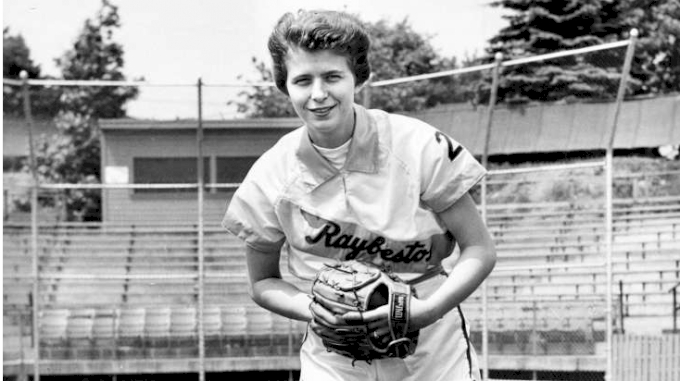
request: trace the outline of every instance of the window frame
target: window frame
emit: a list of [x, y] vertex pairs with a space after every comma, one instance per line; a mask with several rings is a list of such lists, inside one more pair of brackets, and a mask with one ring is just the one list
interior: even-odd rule
[[[195, 175], [197, 171], [197, 156], [192, 156], [170, 157], [148, 156], [140, 156], [132, 158], [132, 178], [133, 184], [139, 185], [144, 184], [197, 184], [197, 180]], [[179, 178], [165, 179], [155, 179], [154, 176], [143, 178], [145, 174], [140, 172], [140, 170], [156, 172], [162, 172], [161, 176], [167, 176], [167, 174], [178, 173], [172, 171], [162, 170], [164, 166], [176, 166], [178, 161], [190, 161], [188, 168], [192, 168], [192, 171], [183, 171], [179, 173], [192, 173], [193, 180]], [[196, 193], [198, 188], [134, 188], [133, 193], [137, 195], [152, 194], [171, 194], [175, 193], [186, 194]], [[212, 175], [211, 167], [212, 161], [210, 156], [204, 156], [204, 183], [210, 183]], [[161, 165], [159, 165], [155, 168], [145, 168], [144, 162], [149, 162], [151, 161], [165, 162]]]

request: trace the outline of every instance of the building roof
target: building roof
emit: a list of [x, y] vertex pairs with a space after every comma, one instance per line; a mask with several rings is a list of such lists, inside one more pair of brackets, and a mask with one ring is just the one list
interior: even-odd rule
[[[491, 154], [507, 154], [551, 152], [587, 151], [607, 148], [607, 135], [613, 116], [614, 102], [603, 103], [542, 104], [511, 108], [500, 106], [494, 109], [489, 150]], [[614, 144], [614, 148], [629, 149], [649, 147], [680, 143], [680, 95], [630, 100], [621, 105]], [[484, 146], [484, 137], [487, 108], [483, 106], [474, 107], [466, 104], [455, 104], [415, 113], [409, 115], [427, 122], [447, 133], [460, 142], [476, 155], [482, 154]]]
[[[494, 109], [490, 143], [490, 155], [527, 153], [585, 151], [603, 149], [607, 146], [607, 132], [610, 127], [615, 105], [612, 101], [599, 103], [542, 104], [511, 107], [499, 106]], [[614, 148], [629, 149], [660, 146], [680, 143], [680, 95], [629, 100], [623, 103], [620, 110]], [[485, 125], [487, 108], [483, 106], [474, 107], [468, 104], [453, 104], [409, 114], [434, 126], [456, 139], [476, 155], [483, 154]], [[203, 129], [293, 129], [303, 125], [299, 118], [267, 118], [260, 119], [209, 120], [202, 123]], [[99, 121], [102, 130], [193, 130], [197, 128], [197, 120], [158, 121], [154, 120], [117, 119]]]
[[[146, 120], [125, 118], [127, 119], [104, 119], [99, 122], [100, 127], [104, 130], [178, 130], [186, 129], [195, 130], [198, 126], [198, 120]], [[299, 127], [304, 123], [298, 118], [259, 118], [255, 119], [208, 120], [202, 122], [203, 129], [293, 129]]]

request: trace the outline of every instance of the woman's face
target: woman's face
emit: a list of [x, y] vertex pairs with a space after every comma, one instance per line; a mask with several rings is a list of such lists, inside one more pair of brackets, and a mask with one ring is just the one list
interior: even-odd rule
[[345, 57], [328, 50], [316, 51], [307, 51], [303, 49], [293, 48], [288, 53], [286, 59], [287, 77], [286, 84], [289, 96], [295, 111], [305, 123], [313, 143], [326, 148], [334, 148], [346, 142], [352, 135], [354, 124], [354, 112], [353, 108], [355, 92], [359, 90], [356, 85], [354, 76]]

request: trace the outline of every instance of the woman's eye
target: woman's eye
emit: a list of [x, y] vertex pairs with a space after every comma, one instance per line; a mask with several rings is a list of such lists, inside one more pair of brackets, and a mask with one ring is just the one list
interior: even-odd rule
[[311, 81], [309, 79], [305, 78], [301, 78], [294, 81], [294, 84], [300, 86], [304, 86], [308, 85]]

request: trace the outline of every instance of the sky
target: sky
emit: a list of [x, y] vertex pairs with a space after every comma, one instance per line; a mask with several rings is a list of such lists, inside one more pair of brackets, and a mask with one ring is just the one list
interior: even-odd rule
[[[269, 63], [266, 45], [268, 35], [279, 17], [286, 12], [319, 7], [320, 2], [311, 0], [110, 0], [119, 7], [121, 26], [114, 34], [114, 40], [123, 45], [125, 62], [124, 71], [128, 79], [143, 78], [147, 81], [168, 84], [196, 84], [199, 78], [207, 85], [241, 82], [239, 75], [246, 79], [256, 80], [257, 76], [252, 63], [252, 56]], [[482, 53], [489, 39], [508, 23], [502, 17], [505, 11], [489, 6], [490, 0], [325, 0], [322, 6], [327, 9], [344, 10], [357, 14], [364, 20], [373, 22], [382, 19], [397, 22], [407, 18], [415, 31], [432, 37], [431, 43], [441, 55], [462, 58]], [[100, 0], [3, 0], [3, 27], [9, 27], [12, 35], [21, 34], [30, 50], [33, 61], [41, 67], [42, 74], [59, 77], [61, 73], [53, 61], [70, 49], [86, 19], [94, 17], [101, 6]], [[144, 119], [191, 119], [197, 117], [197, 92], [195, 87], [142, 87], [138, 98], [127, 105], [129, 117]], [[203, 92], [203, 118], [208, 119], [229, 119], [238, 117], [233, 106], [226, 106], [226, 100], [237, 100], [239, 88], [206, 87]]]

